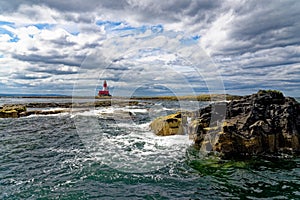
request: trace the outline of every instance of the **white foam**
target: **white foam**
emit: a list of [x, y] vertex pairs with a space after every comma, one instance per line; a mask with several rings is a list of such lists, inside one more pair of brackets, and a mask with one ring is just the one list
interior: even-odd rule
[[72, 110], [71, 118], [75, 117], [76, 116], [94, 116], [96, 115], [95, 110]]
[[44, 109], [40, 111], [68, 111], [71, 109], [57, 108], [50, 108], [48, 109]]
[[27, 118], [42, 117], [57, 116], [66, 116], [70, 114], [69, 112], [61, 112], [63, 113], [51, 114], [34, 114], [24, 117], [21, 118]]
[[[116, 118], [116, 122], [108, 120], [104, 129], [101, 129], [101, 126], [92, 128], [93, 122], [90, 127], [85, 121], [81, 124], [79, 120], [77, 128], [81, 138], [86, 147], [96, 159], [112, 167], [127, 171], [147, 171], [157, 169], [165, 166], [169, 163], [181, 158], [185, 155], [186, 150], [192, 143], [188, 135], [158, 136], [151, 132], [149, 126], [151, 122], [150, 121], [139, 125], [129, 118], [127, 119], [128, 112], [135, 113], [142, 112], [144, 113], [149, 111], [145, 108], [133, 107], [122, 107], [113, 106], [109, 107], [103, 107], [83, 112], [75, 113], [75, 115], [90, 115], [102, 117]], [[158, 110], [162, 110], [167, 109], [162, 107]], [[91, 129], [86, 129], [88, 125]], [[121, 118], [125, 116], [125, 120]], [[78, 127], [82, 125], [82, 129]], [[117, 119], [120, 115], [120, 120]]]

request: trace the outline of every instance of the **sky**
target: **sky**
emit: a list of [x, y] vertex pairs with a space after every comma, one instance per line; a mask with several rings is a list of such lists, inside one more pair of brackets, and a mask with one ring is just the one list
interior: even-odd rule
[[286, 96], [300, 97], [300, 0], [268, 0], [264, 1], [256, 0], [247, 1], [243, 0], [145, 0], [74, 0], [70, 1], [54, 0], [49, 1], [35, 0], [16, 0], [12, 1], [0, 0], [0, 93], [13, 94], [38, 94], [87, 95], [95, 95], [102, 85], [103, 80], [107, 80], [111, 93], [116, 96], [175, 95], [210, 93], [221, 93], [242, 95], [254, 93], [261, 89], [280, 89]]

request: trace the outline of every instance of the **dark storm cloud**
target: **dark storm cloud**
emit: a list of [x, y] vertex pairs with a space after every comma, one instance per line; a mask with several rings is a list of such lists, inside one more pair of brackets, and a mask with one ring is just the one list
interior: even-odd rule
[[249, 1], [244, 4], [242, 4], [234, 9], [234, 14], [235, 18], [232, 23], [228, 32], [229, 45], [223, 48], [221, 54], [241, 54], [249, 52], [255, 52], [264, 49], [270, 49], [278, 47], [282, 47], [300, 44], [300, 1], [295, 0], [281, 1], [272, 1]]
[[127, 1], [121, 0], [116, 1], [108, 0], [93, 0], [85, 1], [79, 0], [65, 1], [57, 0], [54, 0], [50, 1], [45, 1], [42, 3], [52, 8], [63, 11], [80, 12], [97, 11], [97, 9], [105, 8], [118, 10], [123, 8], [128, 5]]
[[127, 66], [115, 66], [111, 65], [105, 68], [108, 70], [114, 70], [121, 71], [125, 71], [129, 69]]
[[262, 64], [256, 63], [256, 65], [253, 65], [243, 66], [243, 69], [257, 69], [268, 68], [273, 67], [280, 66], [284, 67], [285, 65], [300, 64], [300, 61], [292, 61], [286, 60], [288, 61], [276, 62], [264, 63]]
[[183, 0], [164, 1], [157, 0], [153, 1], [132, 1], [128, 7], [128, 9], [131, 9], [139, 13], [139, 17], [140, 21], [148, 21], [152, 20], [174, 22], [179, 22], [183, 20], [183, 18], [188, 18], [190, 24], [197, 22], [197, 23], [201, 23], [204, 21], [212, 21], [216, 14], [214, 11], [221, 6], [222, 1], [216, 0], [218, 1], [197, 1], [189, 0], [181, 1]]
[[[116, 1], [108, 0], [93, 0], [85, 1], [79, 0], [65, 1], [59, 0], [43, 1], [37, 0], [21, 1], [23, 0], [6, 1], [2, 0], [0, 3], [0, 10], [4, 13], [17, 11], [21, 4], [30, 6], [37, 5], [43, 5], [59, 11], [64, 12], [64, 17], [66, 20], [70, 20], [74, 22], [82, 22], [89, 23], [93, 22], [93, 16], [88, 14], [95, 13], [102, 14], [109, 10], [117, 12], [120, 12], [120, 17], [121, 19], [123, 14], [135, 16], [136, 21], [152, 23], [163, 22], [180, 22], [184, 18], [188, 18], [187, 22], [194, 25], [197, 23], [203, 24], [214, 20], [217, 14], [218, 9], [221, 5], [223, 1], [217, 0], [213, 1], [205, 0], [200, 1], [196, 0], [164, 0], [166, 1], [156, 0], [137, 1], [133, 0], [120, 0]], [[34, 11], [30, 10], [26, 14], [31, 17], [37, 16]], [[74, 13], [80, 14], [81, 13], [85, 13], [85, 15], [75, 15]]]
[[31, 6], [36, 5], [45, 5], [50, 7], [56, 9], [63, 11], [90, 11], [94, 9], [99, 1], [95, 0], [90, 0], [88, 4], [86, 1], [78, 0], [67, 1], [55, 0], [48, 1], [34, 0], [22, 1], [24, 0], [17, 0], [11, 1], [1, 0], [0, 3], [0, 7], [2, 12], [13, 12], [17, 10], [20, 6], [21, 5], [27, 5]]

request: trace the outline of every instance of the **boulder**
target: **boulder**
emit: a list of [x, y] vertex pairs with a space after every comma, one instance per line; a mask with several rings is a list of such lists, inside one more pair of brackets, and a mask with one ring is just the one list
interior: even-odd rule
[[19, 117], [21, 112], [25, 112], [26, 111], [26, 107], [23, 105], [3, 105], [0, 110], [0, 118], [15, 118]]
[[179, 135], [185, 134], [184, 133], [183, 123], [184, 125], [186, 122], [186, 118], [184, 115], [183, 117], [181, 113], [176, 113], [171, 115], [160, 117], [156, 119], [150, 124], [150, 128], [153, 130], [156, 135], [163, 136], [176, 135], [180, 134]]
[[15, 110], [2, 110], [4, 109], [0, 110], [0, 118], [17, 118], [18, 116], [18, 112]]

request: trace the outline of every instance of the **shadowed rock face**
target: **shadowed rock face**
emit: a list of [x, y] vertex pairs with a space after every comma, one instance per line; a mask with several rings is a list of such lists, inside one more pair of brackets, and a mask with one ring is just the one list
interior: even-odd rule
[[[275, 91], [260, 91], [250, 96], [246, 96], [238, 100], [232, 101], [226, 105], [226, 116], [223, 122], [217, 123], [210, 117], [220, 115], [219, 113], [214, 113], [214, 107], [219, 104], [212, 105], [196, 112], [195, 117], [189, 125], [189, 132], [193, 137], [196, 145], [207, 150], [208, 147], [215, 151], [219, 152], [225, 157], [232, 157], [252, 155], [264, 155], [281, 153], [300, 154], [300, 105], [295, 99], [288, 97], [284, 97], [282, 93]], [[221, 115], [215, 119], [222, 119]]]
[[[184, 134], [184, 126], [188, 133], [195, 143], [195, 146], [204, 151], [214, 151], [219, 152], [224, 157], [233, 157], [263, 155], [275, 155], [283, 153], [294, 154], [300, 154], [300, 105], [295, 99], [288, 97], [284, 97], [282, 93], [277, 91], [259, 91], [258, 93], [235, 100], [228, 103], [216, 103], [194, 112], [178, 113], [158, 118], [151, 123], [150, 128], [158, 135], [163, 135]], [[187, 123], [186, 117], [191, 117], [191, 121]]]

